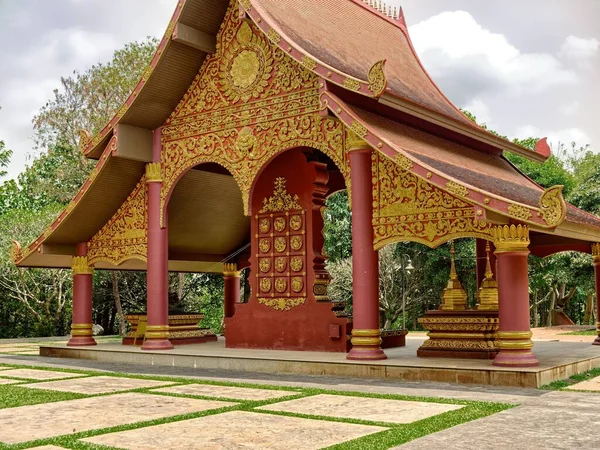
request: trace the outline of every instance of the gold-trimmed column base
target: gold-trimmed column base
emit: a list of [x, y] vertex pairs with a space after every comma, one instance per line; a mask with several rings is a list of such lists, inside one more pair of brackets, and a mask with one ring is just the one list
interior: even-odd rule
[[381, 329], [353, 329], [351, 333], [352, 337], [351, 339], [352, 347], [346, 358], [350, 360], [380, 360], [387, 359], [387, 356], [381, 348]]
[[142, 350], [170, 350], [174, 348], [173, 344], [168, 340], [169, 332], [169, 325], [147, 325], [145, 333], [145, 340], [142, 346]]
[[539, 365], [539, 361], [536, 359], [531, 350], [534, 345], [531, 339], [532, 335], [532, 331], [498, 331], [498, 347], [500, 351], [494, 360], [492, 364], [496, 366], [515, 367], [530, 367]]
[[79, 324], [73, 323], [71, 326], [71, 337], [66, 346], [88, 346], [97, 345], [97, 343], [92, 336], [92, 324]]
[[600, 322], [597, 322], [596, 325], [597, 336], [593, 342], [592, 345], [600, 345]]

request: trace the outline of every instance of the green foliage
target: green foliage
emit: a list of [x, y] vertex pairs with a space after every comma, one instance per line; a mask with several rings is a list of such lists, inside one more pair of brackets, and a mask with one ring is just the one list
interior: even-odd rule
[[342, 190], [332, 195], [327, 199], [326, 205], [327, 209], [325, 213], [325, 227], [324, 231], [325, 237], [325, 249], [330, 261], [335, 262], [349, 257], [352, 253], [351, 230], [351, 214], [348, 204], [348, 194], [346, 190]]

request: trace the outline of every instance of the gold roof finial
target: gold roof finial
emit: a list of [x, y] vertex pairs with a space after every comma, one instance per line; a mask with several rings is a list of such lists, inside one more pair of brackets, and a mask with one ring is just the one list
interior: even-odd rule
[[458, 311], [466, 309], [466, 303], [467, 295], [458, 279], [456, 271], [454, 255], [455, 255], [454, 241], [451, 242], [450, 252], [451, 266], [449, 279], [447, 285], [442, 294], [442, 301], [439, 309], [443, 310]]
[[492, 268], [491, 270], [490, 255], [490, 244], [488, 240], [486, 244], [486, 268], [484, 278], [478, 291], [476, 296], [478, 303], [475, 307], [476, 310], [498, 311], [498, 293], [497, 284], [494, 278]]

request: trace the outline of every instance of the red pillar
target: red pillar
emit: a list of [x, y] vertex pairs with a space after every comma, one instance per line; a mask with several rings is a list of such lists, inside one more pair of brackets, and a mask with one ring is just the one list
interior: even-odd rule
[[597, 308], [596, 315], [596, 326], [597, 336], [595, 340], [593, 341], [593, 345], [600, 345], [600, 243], [593, 243], [592, 246], [592, 251], [594, 271], [595, 277], [596, 299], [596, 304]]
[[96, 345], [96, 342], [92, 336], [92, 294], [93, 268], [88, 265], [87, 258], [87, 243], [82, 243], [77, 246], [77, 256], [73, 257], [72, 263], [73, 281], [73, 297], [72, 314], [71, 337], [66, 346], [83, 346]]
[[235, 263], [231, 264], [226, 263], [224, 266], [223, 277], [224, 275], [224, 317], [232, 317], [235, 312], [235, 305], [240, 302], [240, 274]]
[[148, 222], [147, 267], [147, 324], [144, 344], [141, 350], [161, 350], [172, 349], [173, 345], [168, 339], [169, 328], [168, 323], [168, 234], [166, 213], [164, 220], [164, 227], [160, 227], [160, 194], [162, 183], [162, 178], [160, 158], [161, 148], [161, 127], [153, 132], [153, 163], [146, 164], [146, 179], [148, 191]]
[[353, 311], [352, 348], [346, 359], [357, 360], [378, 360], [387, 358], [381, 347], [379, 315], [379, 288], [378, 255], [373, 246], [373, 239], [372, 216], [373, 210], [371, 157], [372, 151], [365, 142], [354, 141], [354, 146], [348, 150], [351, 168], [352, 233], [353, 289]]
[[536, 366], [540, 364], [531, 351], [533, 344], [531, 339], [529, 306], [528, 263], [529, 230], [527, 226], [517, 225], [498, 226], [493, 229], [494, 241], [496, 247], [497, 269], [497, 281], [499, 297], [499, 323], [498, 341], [499, 353], [492, 363], [497, 366], [522, 367]]

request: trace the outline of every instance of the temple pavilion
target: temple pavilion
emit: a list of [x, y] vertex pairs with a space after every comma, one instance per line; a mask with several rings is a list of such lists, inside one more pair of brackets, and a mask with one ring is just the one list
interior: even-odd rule
[[[424, 321], [457, 333], [450, 338], [438, 332], [437, 350], [493, 345], [493, 365], [536, 366], [530, 329], [528, 282], [528, 254], [545, 256], [568, 249], [593, 254], [597, 287], [600, 279], [600, 219], [564, 202], [561, 185], [544, 189], [516, 169], [503, 155], [506, 151], [543, 163], [551, 154], [544, 138], [531, 151], [490, 133], [464, 116], [444, 95], [424, 69], [412, 45], [402, 11], [370, 0], [180, 0], [155, 55], [130, 96], [106, 126], [95, 136], [81, 130], [79, 149], [98, 164], [72, 201], [36, 240], [24, 247], [15, 242], [11, 254], [18, 267], [73, 268], [73, 313], [71, 346], [92, 345], [92, 270], [143, 270], [147, 272], [147, 312], [143, 350], [171, 349], [183, 332], [168, 317], [168, 272], [217, 272], [225, 277], [225, 339], [227, 347], [348, 352], [347, 359], [385, 359], [378, 313], [378, 250], [393, 242], [413, 241], [432, 247], [459, 238], [476, 239], [482, 293], [478, 310], [468, 310], [462, 300], [460, 282], [452, 272], [440, 310], [429, 312]], [[323, 213], [328, 195], [347, 188], [351, 198], [353, 258], [353, 316], [347, 316], [326, 294], [330, 278], [325, 268]], [[250, 267], [251, 294], [247, 302], [240, 301], [239, 270]]]

